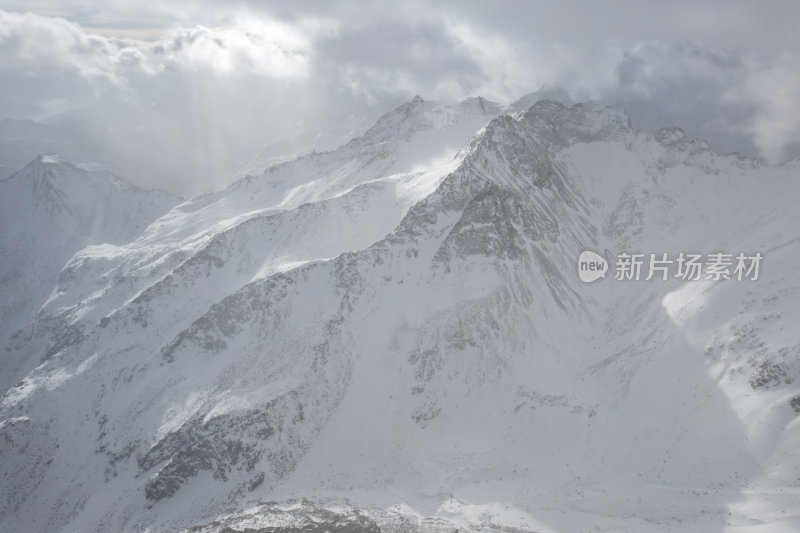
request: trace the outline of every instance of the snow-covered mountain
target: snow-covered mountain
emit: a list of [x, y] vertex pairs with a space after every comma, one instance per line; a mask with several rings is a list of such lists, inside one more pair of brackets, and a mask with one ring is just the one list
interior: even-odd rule
[[[242, 179], [224, 190], [180, 204], [132, 236], [94, 239], [70, 257], [29, 326], [29, 339], [6, 347], [7, 357], [35, 359], [37, 364], [0, 402], [0, 525], [7, 531], [278, 531], [585, 531], [788, 531], [800, 527], [799, 485], [800, 343], [796, 331], [800, 310], [797, 160], [775, 168], [733, 155], [718, 155], [674, 129], [638, 132], [620, 107], [539, 101], [511, 115], [480, 97], [449, 106], [414, 99], [384, 116], [364, 134], [335, 151], [308, 155]], [[579, 281], [576, 259], [583, 250], [594, 250], [612, 260], [620, 253], [763, 253], [758, 280], [702, 280]]]
[[[73, 254], [90, 244], [121, 245], [136, 237], [152, 222], [180, 202], [180, 198], [158, 191], [145, 191], [132, 186], [106, 172], [90, 172], [53, 155], [40, 155], [22, 169], [0, 183], [0, 308], [0, 342], [5, 349], [0, 361], [0, 386], [5, 391], [41, 361], [43, 332], [30, 329], [34, 322], [34, 316], [51, 296], [62, 269]], [[36, 328], [44, 327], [37, 321]]]

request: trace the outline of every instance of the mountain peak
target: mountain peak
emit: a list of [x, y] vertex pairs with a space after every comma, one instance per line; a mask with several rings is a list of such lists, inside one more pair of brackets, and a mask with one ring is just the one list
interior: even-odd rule
[[465, 109], [472, 109], [484, 114], [497, 115], [502, 112], [502, 107], [495, 102], [487, 100], [481, 96], [470, 97], [461, 101], [456, 105], [460, 108]]
[[522, 115], [523, 119], [535, 125], [545, 126], [539, 128], [540, 134], [562, 144], [571, 144], [575, 142], [589, 142], [593, 140], [606, 140], [617, 137], [621, 134], [631, 129], [629, 118], [623, 109], [617, 106], [600, 104], [576, 104], [569, 107], [559, 102], [548, 100], [540, 100], [533, 105]]
[[54, 207], [58, 202], [53, 203], [57, 197], [70, 196], [78, 196], [87, 192], [86, 187], [99, 188], [106, 188], [110, 186], [122, 188], [133, 188], [108, 172], [93, 172], [71, 162], [56, 154], [39, 154], [20, 170], [10, 176], [7, 181], [19, 181], [32, 183], [34, 196], [41, 201], [47, 198], [47, 203]]
[[57, 154], [42, 153], [35, 157], [18, 171], [9, 177], [10, 180], [16, 176], [33, 177], [53, 177], [53, 171], [60, 167], [78, 170], [81, 170], [73, 164], [67, 161]]
[[40, 154], [33, 160], [43, 164], [54, 165], [69, 164], [64, 158], [57, 154]]
[[[484, 125], [489, 119], [503, 111], [499, 105], [479, 97], [470, 98], [454, 104], [443, 104], [427, 101], [417, 95], [415, 97], [381, 116], [372, 127], [367, 130], [364, 135], [356, 139], [372, 144], [403, 138], [408, 139], [415, 132], [426, 130], [435, 131], [450, 129], [459, 123], [470, 122], [459, 139], [459, 144], [463, 144], [476, 129]], [[471, 124], [477, 120], [481, 124]]]
[[557, 86], [544, 85], [538, 90], [520, 97], [518, 100], [508, 106], [507, 112], [514, 113], [527, 110], [536, 103], [543, 100], [548, 100], [560, 103], [567, 107], [573, 106], [574, 102], [566, 90]]

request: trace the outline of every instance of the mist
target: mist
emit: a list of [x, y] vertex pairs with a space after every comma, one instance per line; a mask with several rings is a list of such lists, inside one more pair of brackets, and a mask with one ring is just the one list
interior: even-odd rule
[[397, 5], [350, 3], [292, 3], [292, 10], [273, 2], [227, 2], [223, 8], [209, 2], [175, 2], [153, 7], [120, 0], [101, 7], [89, 2], [0, 1], [0, 119], [0, 175], [8, 176], [40, 152], [55, 152], [86, 166], [109, 169], [136, 185], [190, 196], [220, 189], [238, 177], [304, 153], [331, 149], [362, 133], [379, 115], [417, 94], [429, 100], [450, 102], [477, 95], [506, 105], [543, 86], [563, 86], [576, 101], [592, 99], [621, 102], [654, 110], [657, 123], [681, 126], [691, 137], [707, 139], [713, 148], [777, 163], [800, 155], [800, 43], [792, 25], [800, 14], [797, 4], [777, 1], [766, 4], [686, 2], [662, 6], [654, 3], [618, 2], [603, 5], [523, 4], [440, 3], [433, 6], [416, 2]]

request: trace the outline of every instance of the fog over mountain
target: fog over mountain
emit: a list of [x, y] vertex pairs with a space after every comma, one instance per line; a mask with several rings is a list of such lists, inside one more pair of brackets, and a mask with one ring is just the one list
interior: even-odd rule
[[631, 532], [774, 533], [800, 530], [800, 264], [798, 54], [794, 4], [655, 3], [576, 4], [372, 3], [175, 2], [162, 4], [0, 1], [0, 279], [0, 530], [12, 532], [78, 531], [161, 532]]
[[800, 90], [800, 43], [793, 26], [800, 10], [794, 2], [769, 2], [764, 6], [729, 1], [723, 10], [714, 2], [611, 2], [603, 5], [548, 2], [489, 5], [479, 2], [406, 2], [396, 5], [362, 2], [294, 2], [291, 9], [279, 2], [227, 1], [224, 9], [205, 1], [160, 2], [149, 5], [123, 0], [102, 4], [72, 0], [64, 2], [2, 0], [0, 11], [0, 69], [3, 79], [0, 118], [37, 122], [1, 122], [0, 172], [5, 178], [31, 160], [41, 146], [81, 163], [93, 163], [141, 186], [187, 195], [218, 190], [231, 182], [257, 152], [278, 159], [334, 148], [362, 132], [384, 112], [417, 94], [445, 104], [478, 95], [508, 105], [541, 86], [564, 87], [575, 101], [598, 100], [647, 107], [649, 115], [667, 118], [694, 138], [703, 138], [722, 153], [735, 151], [775, 163], [800, 155], [800, 111], [796, 96]]

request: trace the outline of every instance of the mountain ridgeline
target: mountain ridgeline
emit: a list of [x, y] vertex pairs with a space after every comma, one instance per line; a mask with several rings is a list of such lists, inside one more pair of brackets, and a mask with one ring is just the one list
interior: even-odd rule
[[[416, 98], [381, 117], [365, 134], [330, 152], [309, 154], [240, 179], [221, 191], [187, 200], [127, 186], [109, 174], [93, 173], [51, 156], [39, 158], [1, 184], [4, 218], [2, 286], [4, 395], [0, 404], [0, 526], [7, 531], [571, 531], [599, 527], [614, 531], [671, 530], [725, 531], [757, 521], [782, 527], [800, 526], [797, 502], [800, 461], [794, 452], [800, 435], [800, 341], [795, 332], [800, 313], [797, 160], [773, 167], [734, 154], [720, 155], [673, 127], [652, 131], [635, 130], [623, 108], [596, 102], [576, 103], [554, 90], [503, 108], [480, 97], [445, 106]], [[765, 258], [759, 280], [615, 280], [613, 274], [587, 285], [578, 278], [577, 257], [588, 249], [612, 260], [620, 253], [761, 252]]]

